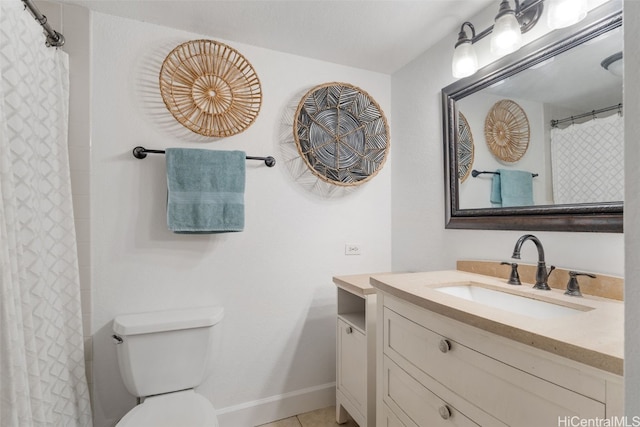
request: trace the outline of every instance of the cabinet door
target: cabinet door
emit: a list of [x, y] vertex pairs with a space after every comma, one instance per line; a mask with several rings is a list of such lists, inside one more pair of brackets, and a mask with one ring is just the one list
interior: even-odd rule
[[338, 320], [337, 341], [337, 362], [338, 366], [337, 373], [337, 387], [351, 402], [362, 414], [366, 414], [366, 342], [365, 335], [349, 324], [341, 320]]

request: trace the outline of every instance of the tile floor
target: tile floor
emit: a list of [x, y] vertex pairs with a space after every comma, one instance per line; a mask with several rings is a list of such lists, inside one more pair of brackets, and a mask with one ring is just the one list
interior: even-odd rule
[[262, 425], [257, 427], [332, 427], [336, 426], [347, 427], [358, 427], [358, 425], [352, 420], [340, 425], [335, 422], [336, 410], [335, 406], [325, 408], [301, 414], [271, 423]]

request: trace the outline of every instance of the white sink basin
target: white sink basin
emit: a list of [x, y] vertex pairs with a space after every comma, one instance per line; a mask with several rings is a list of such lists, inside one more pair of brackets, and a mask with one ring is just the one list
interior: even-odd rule
[[540, 319], [547, 319], [565, 316], [579, 313], [590, 310], [590, 307], [584, 307], [576, 308], [557, 304], [488, 288], [474, 284], [463, 284], [459, 285], [444, 286], [433, 289], [437, 291], [474, 302], [507, 311]]

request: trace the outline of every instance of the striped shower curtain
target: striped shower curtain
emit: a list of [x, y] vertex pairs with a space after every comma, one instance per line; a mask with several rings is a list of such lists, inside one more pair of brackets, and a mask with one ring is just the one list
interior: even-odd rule
[[623, 116], [616, 114], [605, 118], [597, 118], [584, 123], [572, 125], [564, 129], [555, 128], [551, 130], [551, 153], [553, 180], [553, 195], [555, 204], [567, 204], [624, 201], [624, 145]]
[[91, 411], [85, 373], [79, 279], [67, 149], [68, 105], [68, 57], [64, 52], [45, 46], [41, 28], [18, 0], [1, 0], [0, 5], [0, 427], [56, 426], [91, 426]]

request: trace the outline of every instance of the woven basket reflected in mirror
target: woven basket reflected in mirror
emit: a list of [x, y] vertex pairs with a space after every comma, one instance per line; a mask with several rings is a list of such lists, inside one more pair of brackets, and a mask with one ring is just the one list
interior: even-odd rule
[[467, 120], [463, 114], [459, 112], [458, 121], [458, 140], [457, 144], [458, 176], [461, 183], [467, 179], [471, 171], [474, 159], [474, 144], [470, 126]]
[[252, 66], [239, 52], [227, 45], [211, 40], [193, 40], [177, 46], [164, 60], [160, 73], [160, 90], [164, 103], [176, 120], [195, 133], [210, 137], [224, 137], [238, 134], [250, 126], [256, 118], [261, 107], [262, 95], [260, 81]]
[[383, 112], [377, 102], [361, 89], [350, 84], [333, 82], [320, 85], [313, 88], [302, 97], [294, 117], [294, 137], [299, 154], [313, 174], [328, 183], [341, 186], [352, 186], [359, 185], [373, 178], [384, 165], [389, 149], [389, 128]]
[[516, 103], [510, 100], [500, 100], [493, 105], [485, 120], [485, 130], [484, 128], [486, 142], [493, 155], [502, 161], [511, 163], [520, 160], [527, 151], [530, 139], [530, 128], [527, 116], [523, 109]]

